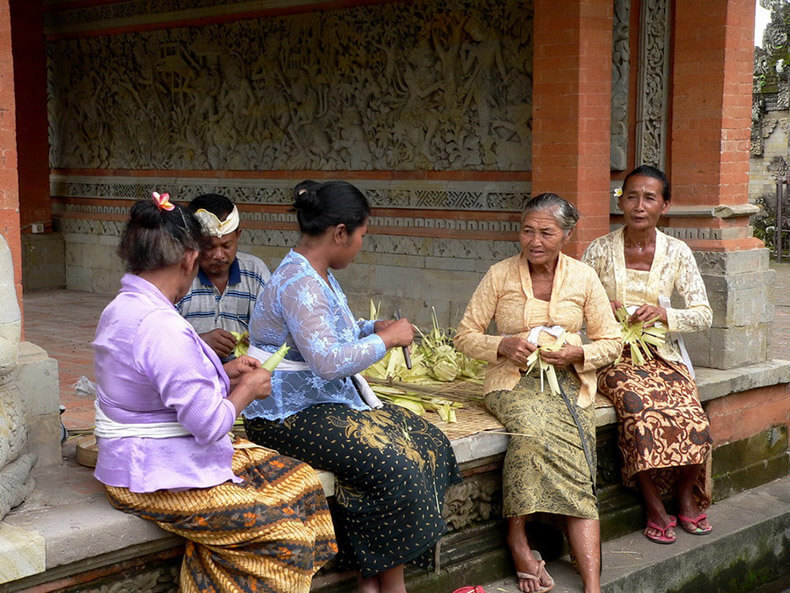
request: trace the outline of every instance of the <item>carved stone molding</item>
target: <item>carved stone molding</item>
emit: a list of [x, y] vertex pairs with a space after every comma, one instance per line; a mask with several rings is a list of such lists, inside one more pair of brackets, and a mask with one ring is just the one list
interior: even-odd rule
[[667, 118], [669, 98], [670, 4], [669, 0], [646, 0], [641, 3], [640, 30], [639, 74], [637, 92], [636, 152], [635, 159], [636, 164], [646, 164], [665, 169], [667, 134]]
[[[250, 180], [182, 178], [139, 178], [85, 177], [65, 175], [51, 175], [51, 195], [66, 198], [128, 199], [141, 199], [149, 197], [152, 190], [167, 191], [177, 201], [188, 201], [200, 194], [210, 192], [219, 193], [240, 204], [266, 204], [289, 205], [293, 202], [292, 190], [295, 180], [278, 180], [256, 179]], [[439, 209], [479, 211], [520, 212], [525, 201], [530, 196], [530, 184], [526, 182], [379, 182], [371, 180], [355, 180], [354, 184], [362, 190], [374, 208]]]
[[612, 74], [611, 120], [611, 142], [610, 165], [612, 170], [624, 170], [627, 166], [628, 140], [628, 114], [630, 54], [630, 0], [614, 0]]

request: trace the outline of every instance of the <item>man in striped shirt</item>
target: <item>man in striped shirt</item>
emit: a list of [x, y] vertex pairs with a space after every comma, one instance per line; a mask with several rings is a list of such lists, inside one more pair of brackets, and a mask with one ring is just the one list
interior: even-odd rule
[[213, 246], [200, 254], [198, 273], [189, 291], [176, 305], [181, 315], [188, 320], [202, 338], [224, 362], [230, 359], [238, 340], [230, 331], [244, 334], [248, 329], [248, 325], [257, 297], [270, 277], [270, 271], [258, 257], [237, 251], [240, 233], [238, 208], [227, 198], [217, 194], [204, 194], [194, 199], [188, 206], [198, 217], [211, 238]]

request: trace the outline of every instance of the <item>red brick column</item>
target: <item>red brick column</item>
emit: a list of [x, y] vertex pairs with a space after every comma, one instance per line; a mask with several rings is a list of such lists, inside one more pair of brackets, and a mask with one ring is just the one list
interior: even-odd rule
[[[748, 201], [749, 150], [755, 9], [753, 0], [684, 0], [675, 3], [674, 56], [672, 89], [672, 135], [670, 155], [670, 174], [678, 206], [745, 205]], [[712, 218], [671, 220], [670, 226], [722, 229], [708, 237], [687, 240], [693, 249], [707, 251], [727, 251], [756, 248], [762, 245], [760, 241], [751, 237], [747, 216], [726, 219]]]
[[20, 132], [18, 148], [18, 171], [19, 195], [25, 197], [20, 202], [20, 223], [23, 233], [29, 233], [31, 223], [42, 223], [47, 227], [51, 227], [52, 211], [50, 201], [46, 61], [43, 26], [44, 19], [43, 3], [26, 0], [10, 0], [12, 25], [12, 36], [15, 78], [14, 82], [18, 128]]
[[0, 0], [0, 232], [4, 237], [12, 251], [14, 270], [14, 279], [20, 304], [22, 295], [21, 276], [21, 255], [17, 164], [15, 105], [11, 43], [11, 30], [9, 4], [8, 0]]
[[578, 256], [592, 239], [609, 232], [610, 126], [611, 98], [612, 22], [612, 4], [610, 0], [535, 0], [534, 9], [532, 176], [532, 193], [555, 192], [575, 204], [582, 214], [573, 244], [568, 247], [569, 254]]

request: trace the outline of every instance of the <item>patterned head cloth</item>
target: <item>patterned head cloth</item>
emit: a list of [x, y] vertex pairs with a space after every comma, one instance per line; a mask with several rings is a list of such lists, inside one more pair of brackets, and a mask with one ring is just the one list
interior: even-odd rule
[[221, 237], [237, 230], [239, 223], [239, 215], [237, 207], [234, 205], [233, 209], [224, 221], [220, 221], [216, 215], [204, 209], [199, 209], [194, 213], [200, 221], [205, 230], [210, 236], [217, 237]]

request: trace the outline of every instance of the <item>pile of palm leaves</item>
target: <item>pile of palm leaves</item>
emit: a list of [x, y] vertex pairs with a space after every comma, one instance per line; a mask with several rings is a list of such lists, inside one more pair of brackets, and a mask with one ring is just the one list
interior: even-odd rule
[[[436, 396], [436, 386], [460, 380], [482, 384], [486, 363], [469, 357], [455, 349], [453, 345], [454, 330], [441, 328], [438, 323], [434, 309], [432, 315], [433, 328], [426, 334], [417, 328], [420, 338], [411, 351], [412, 369], [408, 368], [401, 348], [393, 348], [379, 361], [366, 369], [363, 373], [369, 380], [372, 389], [381, 399], [406, 407], [419, 414], [427, 410], [436, 411], [444, 422], [456, 422], [455, 408], [463, 407], [462, 403], [445, 394], [441, 397]], [[378, 318], [378, 309], [371, 301], [371, 319]], [[428, 388], [418, 390], [417, 385]]]

